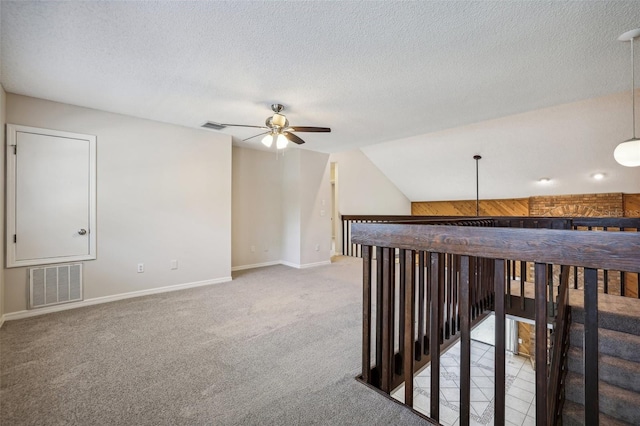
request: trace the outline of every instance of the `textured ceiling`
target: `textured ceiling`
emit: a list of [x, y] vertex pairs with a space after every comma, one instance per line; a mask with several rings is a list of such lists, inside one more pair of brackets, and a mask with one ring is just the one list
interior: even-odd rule
[[[0, 8], [1, 53], [0, 82], [10, 92], [198, 128], [205, 121], [263, 125], [272, 102], [284, 103], [291, 124], [332, 127], [331, 134], [304, 134], [305, 148], [326, 152], [335, 152], [412, 137], [510, 115], [629, 90], [629, 45], [615, 41], [621, 33], [640, 26], [640, 4], [636, 1], [559, 2], [555, 1], [482, 2], [311, 2], [55, 2], [1, 1]], [[224, 131], [240, 139], [253, 135], [252, 130], [229, 128]], [[260, 145], [257, 138], [249, 146]]]

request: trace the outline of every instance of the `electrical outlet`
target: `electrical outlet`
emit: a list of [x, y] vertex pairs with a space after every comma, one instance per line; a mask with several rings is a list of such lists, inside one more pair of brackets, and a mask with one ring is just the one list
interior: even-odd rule
[[177, 270], [178, 268], [178, 260], [174, 259], [170, 261], [170, 269], [173, 270]]
[[144, 265], [143, 263], [139, 263], [137, 266], [137, 272], [139, 273], [143, 273], [144, 271]]
[[319, 251], [320, 249], [320, 245], [318, 244], [316, 244], [315, 249], [315, 251]]

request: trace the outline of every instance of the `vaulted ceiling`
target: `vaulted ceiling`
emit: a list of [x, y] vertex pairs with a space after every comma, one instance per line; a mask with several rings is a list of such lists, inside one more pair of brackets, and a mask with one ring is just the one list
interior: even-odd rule
[[[283, 103], [291, 124], [332, 127], [331, 134], [300, 134], [308, 143], [302, 147], [327, 153], [361, 148], [410, 199], [460, 199], [475, 195], [473, 155], [483, 150], [495, 158], [482, 167], [499, 167], [485, 178], [486, 185], [497, 189], [490, 196], [535, 195], [526, 183], [543, 176], [558, 177], [569, 167], [584, 176], [604, 170], [610, 182], [600, 187], [561, 185], [538, 191], [564, 192], [640, 191], [640, 170], [621, 168], [608, 159], [599, 165], [600, 151], [579, 163], [563, 161], [556, 164], [553, 154], [536, 161], [527, 149], [542, 133], [552, 146], [563, 146], [562, 155], [594, 151], [584, 140], [536, 128], [536, 122], [555, 117], [544, 112], [569, 103], [568, 116], [583, 109], [585, 100], [599, 98], [615, 108], [613, 145], [631, 136], [630, 93], [629, 44], [615, 41], [621, 33], [640, 26], [640, 7], [637, 1], [423, 2], [291, 2], [58, 2], [2, 1], [0, 8], [0, 83], [10, 92], [197, 128], [205, 121], [262, 125], [274, 102]], [[474, 131], [501, 125], [503, 119], [525, 117], [533, 140], [497, 129], [483, 136], [484, 143], [473, 145]], [[256, 133], [249, 129], [227, 128], [236, 143], [257, 148], [260, 140], [240, 141]], [[523, 181], [508, 182], [519, 169], [498, 166], [518, 162], [528, 165]], [[428, 184], [434, 177], [437, 182], [450, 182], [446, 196]], [[520, 190], [499, 190], [507, 182]], [[402, 152], [407, 143], [421, 149]], [[458, 136], [442, 138], [443, 132], [453, 132]], [[515, 128], [509, 120], [506, 129]]]

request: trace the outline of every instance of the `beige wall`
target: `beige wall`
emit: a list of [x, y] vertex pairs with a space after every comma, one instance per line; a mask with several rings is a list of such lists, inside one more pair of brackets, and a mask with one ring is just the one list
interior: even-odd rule
[[[1, 84], [0, 87], [0, 148], [0, 188], [4, 188], [5, 182], [5, 135], [6, 113], [6, 94]], [[5, 196], [4, 198], [4, 192], [0, 198], [0, 262], [4, 262], [5, 255], [4, 232]], [[4, 320], [5, 306], [5, 285], [4, 274], [0, 272], [0, 327]]]
[[331, 154], [329, 161], [336, 164], [336, 180], [335, 185], [337, 204], [334, 208], [335, 221], [333, 225], [335, 229], [336, 251], [340, 254], [342, 247], [341, 242], [342, 236], [341, 215], [411, 215], [411, 202], [371, 161], [360, 149], [346, 152]]
[[[283, 159], [276, 159], [274, 153], [244, 148], [233, 147], [232, 198], [232, 267], [241, 267], [279, 262], [281, 258], [282, 206], [282, 173]], [[255, 252], [250, 249], [255, 246]]]
[[[283, 186], [282, 211], [282, 263], [296, 267], [305, 267], [330, 261], [331, 227], [331, 215], [330, 208], [331, 204], [329, 155], [300, 149], [289, 149], [284, 155], [282, 179]], [[321, 206], [324, 199], [325, 206]], [[324, 209], [324, 215], [320, 214]]]
[[282, 162], [282, 213], [281, 244], [281, 259], [283, 263], [293, 266], [300, 265], [301, 260], [300, 253], [301, 227], [300, 226], [301, 221], [300, 190], [300, 154], [301, 150], [297, 149], [287, 151], [284, 156], [280, 158]]
[[[92, 299], [183, 284], [223, 281], [231, 278], [231, 137], [207, 131], [182, 127], [12, 94], [8, 94], [6, 114], [9, 123], [97, 135], [97, 260], [84, 262], [84, 299]], [[5, 269], [5, 313], [23, 311], [27, 306], [27, 270], [23, 268]], [[145, 263], [145, 273], [136, 273], [136, 263]], [[170, 270], [171, 259], [178, 259], [178, 270]]]
[[[289, 149], [277, 156], [272, 152], [233, 147], [233, 212], [232, 265], [234, 269], [243, 269], [268, 264], [282, 263], [294, 267], [305, 267], [329, 261], [331, 244], [331, 204], [329, 155], [295, 148]], [[256, 252], [250, 251], [253, 245]]]
[[361, 150], [354, 150], [346, 152], [331, 154], [330, 161], [337, 163], [339, 185], [338, 204], [340, 215], [411, 215], [411, 202], [369, 159]]
[[329, 155], [300, 149], [300, 168], [301, 172], [300, 187], [300, 194], [301, 236], [300, 249], [301, 265], [311, 265], [329, 260], [331, 253], [331, 196]]

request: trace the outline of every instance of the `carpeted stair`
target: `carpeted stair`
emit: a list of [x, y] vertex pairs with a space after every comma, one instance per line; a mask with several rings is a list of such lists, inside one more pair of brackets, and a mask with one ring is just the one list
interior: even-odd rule
[[[640, 301], [636, 299], [623, 301], [626, 309], [621, 309], [620, 300], [610, 299], [615, 296], [600, 295], [603, 303], [599, 303], [599, 391], [600, 425], [640, 425]], [[566, 398], [563, 411], [563, 425], [584, 425], [584, 382], [583, 369], [584, 311], [580, 303], [573, 303], [580, 298], [572, 298], [572, 312], [573, 320], [570, 333], [570, 347], [568, 359], [568, 371], [566, 379]], [[608, 299], [614, 302], [608, 304]]]

